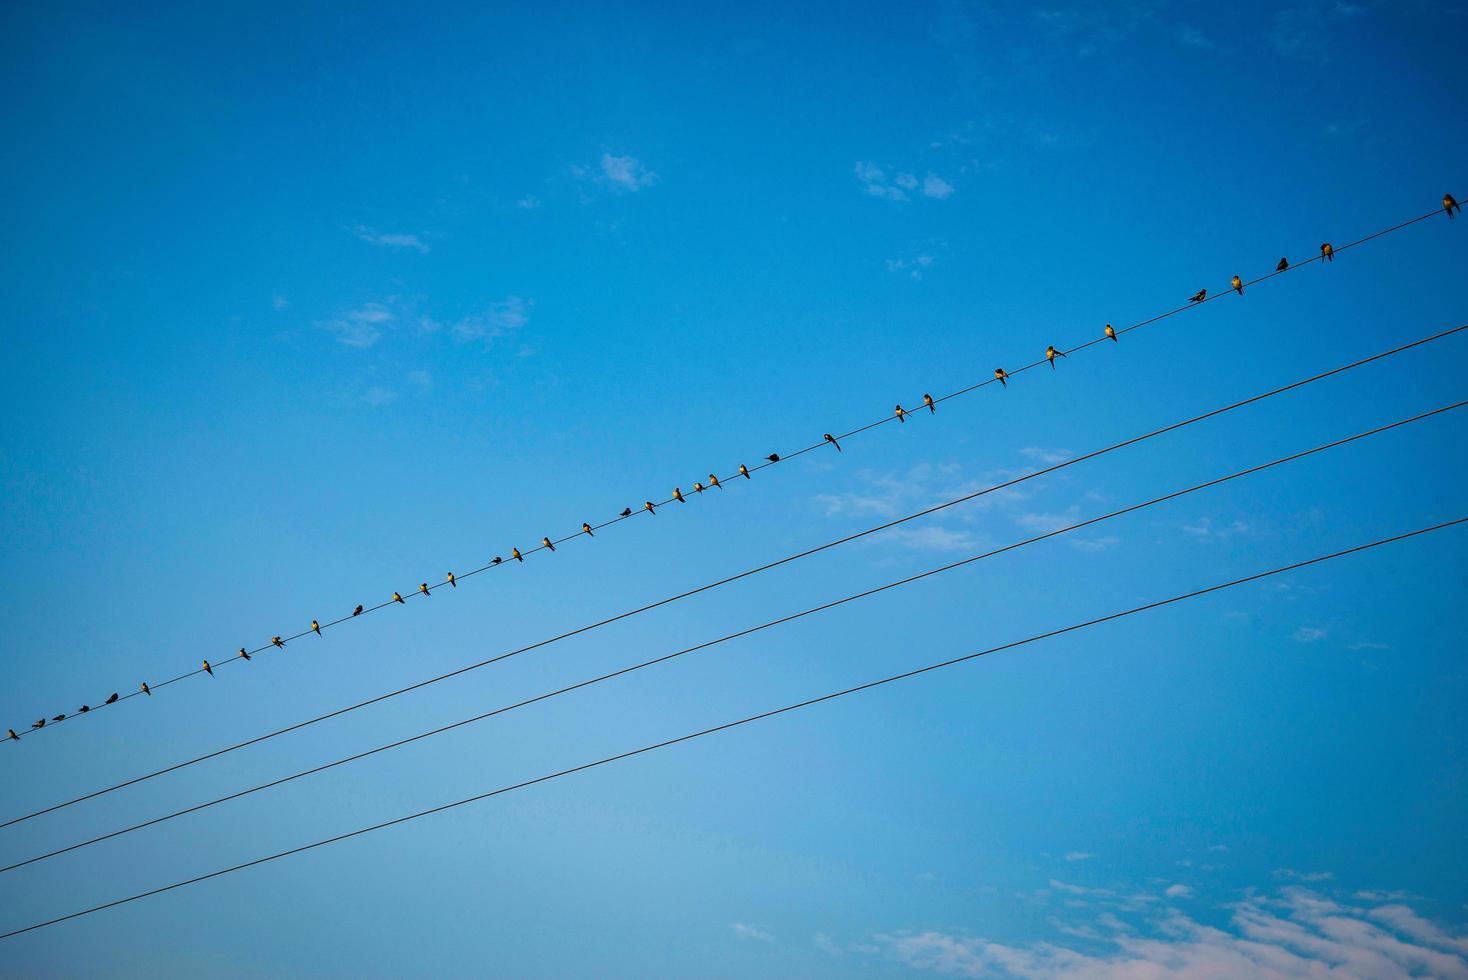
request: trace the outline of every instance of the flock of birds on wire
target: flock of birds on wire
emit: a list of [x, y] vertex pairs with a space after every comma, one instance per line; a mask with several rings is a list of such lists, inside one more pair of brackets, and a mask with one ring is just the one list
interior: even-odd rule
[[[707, 487], [700, 481], [693, 483], [693, 493], [702, 494], [706, 490], [723, 489], [717, 474], [709, 473]], [[1443, 209], [1450, 219], [1462, 211], [1459, 203], [1451, 193], [1445, 193], [1442, 200]], [[1045, 359], [1054, 370], [1056, 358], [1066, 358], [1065, 353], [1050, 344], [1045, 350]], [[1323, 261], [1333, 262], [1335, 249], [1330, 242], [1320, 244], [1320, 256]], [[1005, 388], [1010, 375], [1003, 367], [994, 369], [993, 377]], [[1244, 293], [1244, 283], [1239, 275], [1231, 277], [1231, 286], [1241, 297]], [[1192, 304], [1203, 303], [1208, 297], [1207, 288], [1198, 291], [1189, 298]], [[1104, 326], [1104, 337], [1119, 343], [1116, 329], [1109, 323]], [[924, 393], [923, 403], [930, 413], [937, 413], [933, 395]], [[895, 406], [895, 417], [903, 424], [909, 412], [900, 403]], [[842, 451], [838, 439], [830, 433], [825, 433], [823, 439], [838, 451]], [[1291, 267], [1287, 257], [1281, 257], [1275, 268], [1276, 273], [1287, 271]], [[680, 503], [688, 503], [680, 487], [675, 487], [671, 500]], [[640, 509], [655, 516], [658, 505], [646, 500]], [[270, 642], [273, 647], [284, 649], [286, 642], [280, 635], [274, 635]], [[523, 563], [524, 556], [518, 547], [511, 547], [510, 558]], [[444, 584], [457, 589], [456, 574], [448, 571]], [[738, 468], [738, 475], [752, 480], [750, 469], [742, 462]], [[541, 547], [555, 552], [555, 545], [548, 536], [542, 536]], [[322, 628], [318, 620], [312, 619], [309, 630], [320, 637]], [[594, 538], [594, 527], [583, 521], [580, 532]], [[151, 697], [152, 689], [147, 681], [142, 681], [138, 692]], [[418, 594], [429, 596], [432, 590], [426, 581], [418, 586]], [[47, 719], [43, 716], [30, 726], [33, 731], [46, 727]], [[205, 658], [201, 669], [212, 677], [214, 664]], [[120, 699], [119, 692], [113, 692], [102, 704], [110, 706]], [[241, 646], [237, 657], [247, 661], [252, 660], [252, 654]], [[781, 462], [779, 453], [772, 453], [764, 458], [770, 464]], [[391, 602], [405, 604], [404, 597], [397, 591], [393, 591]], [[19, 741], [21, 736], [11, 727], [7, 732], [8, 740]], [[620, 512], [618, 520], [633, 516], [634, 509], [629, 507]], [[348, 618], [359, 616], [365, 611], [364, 605], [358, 604]], [[94, 709], [84, 703], [74, 714], [85, 714]], [[62, 722], [69, 716], [64, 713], [51, 717], [50, 722]], [[495, 555], [489, 566], [501, 565], [505, 559]]]

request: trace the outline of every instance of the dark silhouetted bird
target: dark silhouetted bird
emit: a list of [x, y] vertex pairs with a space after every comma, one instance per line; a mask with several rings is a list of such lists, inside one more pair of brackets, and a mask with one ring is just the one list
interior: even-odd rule
[[104, 703], [108, 705], [115, 703], [119, 700], [119, 694], [115, 692], [109, 696], [109, 697]]
[[212, 669], [212, 667], [207, 659], [202, 661], [203, 668], [211, 677], [214, 676]]
[[1118, 341], [1117, 333], [1111, 324], [1105, 324], [1104, 335], [1115, 342]]
[[1055, 368], [1055, 361], [1056, 357], [1067, 357], [1064, 353], [1058, 350], [1052, 345], [1048, 345], [1045, 354], [1045, 355], [1053, 371]]
[[681, 492], [681, 488], [675, 487], [673, 494], [674, 499], [681, 503], [687, 503]]
[[397, 591], [393, 591], [392, 600], [397, 603], [401, 604], [405, 604], [405, 601]]
[[8, 731], [8, 737], [10, 740], [19, 741], [20, 738], [12, 727]]
[[46, 722], [46, 718], [42, 718], [32, 724], [31, 728], [37, 730], [45, 727]]
[[446, 572], [446, 578], [447, 582], [452, 588], [456, 588], [456, 578], [453, 572]]
[[841, 448], [838, 440], [830, 433], [825, 433], [823, 437], [825, 442], [832, 444], [840, 453]]
[[931, 415], [936, 413], [935, 402], [931, 395], [926, 392], [923, 396], [924, 405], [929, 409]]
[[1195, 303], [1201, 303], [1206, 299], [1207, 291], [1206, 289], [1200, 289], [1197, 293], [1190, 297], [1190, 302]]
[[89, 705], [84, 704], [78, 709], [78, 713], [87, 713], [91, 710]]
[[766, 457], [767, 461], [771, 463], [778, 463], [781, 458], [778, 453], [772, 453]]
[[151, 690], [147, 682], [142, 682], [141, 687], [142, 692], [147, 696], [151, 697]]
[[645, 501], [644, 506], [644, 510], [650, 513], [655, 515], [656, 509], [654, 504], [650, 501]]
[[582, 531], [589, 536], [594, 536], [593, 530], [589, 524], [590, 523], [583, 522], [582, 527]]
[[1333, 262], [1333, 255], [1334, 251], [1333, 246], [1327, 242], [1320, 245], [1321, 256], [1327, 261]]
[[283, 648], [286, 644], [279, 635], [272, 637], [272, 644], [278, 648]]
[[1282, 272], [1288, 270], [1289, 264], [1287, 257], [1281, 257], [1276, 267], [1276, 272]]
[[503, 562], [503, 558], [500, 556], [496, 556], [491, 560], [491, 565], [498, 565]]
[[1444, 209], [1450, 218], [1454, 217], [1454, 212], [1461, 212], [1461, 208], [1457, 200], [1451, 193], [1445, 193], [1443, 197], [1443, 205]]
[[905, 411], [900, 404], [897, 404], [894, 409], [894, 413], [899, 422], [905, 424]]
[[355, 608], [352, 614], [354, 617], [362, 614], [364, 610], [364, 605], [358, 604]]
[[60, 722], [65, 720], [67, 716], [63, 713], [56, 716], [55, 715], [52, 719], [53, 722]]
[[318, 636], [321, 635], [321, 628], [317, 620], [313, 619], [311, 622], [311, 628]]
[[244, 659], [248, 661], [252, 659], [250, 653], [244, 648], [240, 648], [239, 652], [239, 656]]
[[709, 478], [710, 486], [714, 488], [721, 488], [721, 485], [715, 473], [710, 473]]
[[542, 541], [543, 546], [551, 551], [556, 551], [555, 547], [548, 537], [543, 536]]
[[739, 473], [747, 479], [751, 479], [751, 477], [747, 466], [741, 463], [739, 467]]
[[512, 547], [512, 558], [519, 562], [523, 562], [523, 555], [519, 552], [518, 547]]
[[632, 508], [628, 507], [621, 512], [620, 516], [625, 518], [631, 516], [632, 512]]
[[1009, 375], [1007, 371], [1001, 367], [994, 370], [994, 378], [1000, 381], [1002, 386], [1007, 388], [1007, 379]]
[[1231, 286], [1239, 295], [1243, 295], [1244, 292], [1242, 280], [1238, 275], [1234, 275], [1231, 280]]
[[427, 596], [431, 595], [431, 593], [427, 583], [423, 582], [424, 583], [420, 583], [419, 592], [424, 595]]

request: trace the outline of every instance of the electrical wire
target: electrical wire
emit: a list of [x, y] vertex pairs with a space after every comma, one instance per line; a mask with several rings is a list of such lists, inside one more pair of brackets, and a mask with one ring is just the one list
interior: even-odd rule
[[0, 824], [3, 829], [310, 726], [610, 624], [722, 586], [957, 505], [1078, 464], [1237, 409], [1468, 330], [1466, 323], [1267, 391], [1070, 459], [1035, 470], [1014, 478], [776, 560], [571, 630], [373, 697], [75, 797], [13, 818]]
[[1242, 585], [1463, 524], [1468, 517], [1460, 517], [1352, 547], [1151, 602], [864, 683], [654, 743], [423, 810], [138, 893], [0, 934], [0, 940], [6, 939], [220, 877], [495, 797], [690, 741], [930, 673], [979, 658]]
[[[399, 593], [393, 598], [320, 624], [318, 629], [305, 629], [292, 635], [278, 637], [285, 645], [315, 632], [319, 633], [397, 603]], [[138, 689], [89, 706], [87, 711], [53, 716], [50, 724], [32, 731], [30, 735], [41, 734], [57, 726], [144, 694], [144, 690]], [[1335, 255], [1444, 213], [1444, 208], [1436, 207], [1431, 211], [1408, 219], [1335, 248]], [[1128, 333], [1222, 298], [1231, 287], [1209, 295], [1202, 302], [1192, 302], [1116, 330], [1117, 335]], [[199, 667], [149, 685], [149, 692], [155, 692], [167, 686], [239, 663], [239, 655], [232, 654], [207, 668]], [[787, 461], [828, 445], [824, 438], [818, 442], [784, 454], [774, 453], [769, 460], [745, 468], [751, 474], [779, 462]], [[1253, 286], [1320, 261], [1324, 257], [1316, 255], [1280, 270], [1275, 270], [1242, 283], [1243, 287]], [[579, 530], [559, 538], [521, 552], [522, 558], [588, 535], [586, 530]], [[845, 440], [895, 420], [894, 413], [835, 436], [836, 441]], [[936, 405], [970, 393], [995, 382], [999, 378], [990, 378], [934, 399]], [[593, 532], [645, 513], [639, 508], [587, 527]], [[456, 582], [509, 563], [497, 559], [455, 577]], [[1089, 348], [1108, 339], [1103, 335], [1059, 352], [1066, 356]], [[277, 649], [274, 640], [251, 649], [240, 648], [251, 657]], [[1048, 362], [1043, 357], [1006, 373], [1010, 378]], [[737, 482], [740, 471], [719, 480], [722, 487]], [[446, 578], [429, 587], [430, 592], [450, 583]], [[404, 600], [422, 595], [420, 591], [410, 589]], [[661, 508], [677, 498], [670, 497], [653, 505]]]
[[8, 872], [200, 811], [466, 726], [657, 665], [737, 639], [913, 583], [1008, 552], [1204, 490], [1464, 407], [1466, 399], [1222, 476], [972, 556], [670, 653], [547, 692], [489, 711], [210, 800], [1, 867], [0, 873]]

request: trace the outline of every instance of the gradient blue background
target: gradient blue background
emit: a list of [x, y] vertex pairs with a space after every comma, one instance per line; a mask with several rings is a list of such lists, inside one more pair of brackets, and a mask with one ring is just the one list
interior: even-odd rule
[[[1431, 209], [1447, 189], [1468, 200], [1467, 15], [1430, 4], [1304, 3], [1292, 5], [934, 5], [627, 7], [6, 5], [0, 14], [5, 252], [0, 341], [2, 723], [21, 725], [375, 601], [758, 459], [963, 385], [1210, 290]], [[539, 787], [0, 944], [0, 971], [13, 975], [893, 976], [974, 966], [926, 960], [900, 937], [946, 935], [1113, 954], [1110, 942], [1077, 934], [1119, 895], [1138, 895], [1129, 929], [1166, 940], [1167, 915], [1235, 931], [1237, 901], [1298, 901], [1299, 889], [1364, 908], [1389, 892], [1462, 942], [1468, 895], [1464, 533], [1459, 529], [1087, 632]], [[1468, 221], [1436, 219], [1042, 370], [735, 486], [256, 659], [2, 749], [3, 818], [749, 567], [949, 496], [1465, 321]], [[0, 878], [0, 931], [734, 717], [1176, 592], [1466, 513], [1463, 417], [1454, 414], [1067, 537]], [[0, 860], [13, 860], [1028, 535], [1464, 397], [1461, 336], [1034, 482], [1018, 493], [838, 550], [1, 834]]]

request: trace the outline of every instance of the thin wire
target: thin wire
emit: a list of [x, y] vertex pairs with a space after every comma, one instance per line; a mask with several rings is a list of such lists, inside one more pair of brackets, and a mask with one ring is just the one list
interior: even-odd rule
[[498, 662], [722, 586], [957, 505], [1075, 465], [1274, 396], [1444, 338], [1468, 330], [1466, 323], [1270, 390], [1059, 463], [1050, 465], [1020, 476], [849, 535], [566, 632], [285, 727], [105, 787], [0, 823], [1, 829], [254, 745]]
[[546, 782], [820, 704], [1033, 643], [1263, 579], [1466, 523], [1466, 516], [1400, 534], [1141, 605], [868, 682], [585, 763], [303, 845], [57, 917], [1, 934], [2, 940], [333, 844]]
[[[1439, 207], [1333, 249], [1336, 254], [1428, 219], [1445, 211]], [[391, 599], [319, 625], [320, 631], [307, 629], [280, 639], [285, 645], [315, 632], [319, 634], [327, 629], [394, 604], [397, 600]], [[1197, 303], [1190, 303], [1117, 330], [1118, 336], [1169, 318], [1227, 295], [1228, 290], [1221, 290]], [[59, 725], [144, 694], [140, 689], [88, 708], [88, 712], [67, 714], [28, 735], [40, 734]], [[150, 685], [152, 691], [238, 663], [240, 659], [235, 653], [217, 663], [211, 663], [211, 670], [200, 667]], [[828, 444], [823, 437], [821, 441], [786, 454], [774, 454], [778, 459], [761, 462], [747, 469], [750, 474], [821, 448]], [[1322, 260], [1323, 256], [1317, 255], [1281, 270], [1276, 270], [1243, 283], [1244, 287], [1252, 286]], [[837, 440], [845, 440], [897, 419], [897, 415], [891, 414], [836, 436]], [[998, 378], [990, 378], [934, 399], [934, 405], [962, 396], [994, 383]], [[593, 532], [647, 512], [640, 509], [590, 526]], [[457, 582], [509, 562], [496, 560], [455, 577]], [[1104, 335], [1061, 352], [1065, 357], [1108, 339]], [[583, 529], [553, 540], [550, 545], [559, 545], [586, 536]], [[1009, 378], [1047, 362], [1045, 357], [1006, 373]], [[252, 657], [276, 649], [273, 641], [245, 651]], [[522, 558], [548, 549], [544, 544], [521, 552]], [[737, 482], [740, 471], [720, 479], [721, 485]], [[450, 583], [446, 578], [430, 587], [430, 593]], [[662, 507], [675, 501], [674, 496], [653, 505]], [[411, 590], [404, 600], [423, 595], [418, 590]], [[910, 416], [919, 414], [920, 410], [905, 413]]]
[[505, 706], [182, 809], [1, 867], [0, 873], [8, 872], [253, 794], [544, 701], [747, 636], [993, 557], [1253, 474], [1464, 407], [1466, 399], [1261, 464], [1097, 516], [829, 602], [585, 680]]

